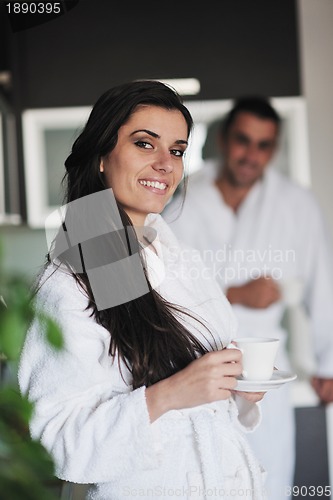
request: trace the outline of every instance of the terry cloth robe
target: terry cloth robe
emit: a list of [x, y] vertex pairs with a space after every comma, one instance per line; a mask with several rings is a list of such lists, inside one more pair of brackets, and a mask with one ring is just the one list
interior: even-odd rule
[[[238, 286], [261, 275], [270, 275], [281, 284], [299, 284], [301, 289], [299, 302], [309, 314], [311, 330], [311, 340], [317, 365], [316, 370], [318, 376], [333, 378], [333, 290], [332, 251], [328, 238], [328, 232], [318, 204], [311, 191], [298, 185], [272, 167], [268, 167], [262, 179], [253, 186], [236, 213], [225, 203], [221, 194], [214, 183], [217, 173], [217, 164], [210, 161], [199, 171], [190, 176], [182, 212], [180, 197], [175, 197], [167, 206], [162, 215], [171, 228], [181, 241], [199, 250], [203, 260], [206, 274], [215, 277], [224, 291], [231, 286]], [[280, 500], [285, 497], [286, 486], [293, 484], [295, 456], [295, 423], [290, 394], [290, 383], [281, 388], [268, 392], [262, 403], [262, 423], [255, 432], [248, 436], [249, 441], [267, 472], [267, 489], [270, 500]], [[276, 365], [280, 370], [291, 370], [287, 342], [287, 332], [280, 326], [287, 304], [282, 300], [265, 309], [252, 309], [236, 304], [232, 306], [238, 321], [240, 336], [262, 336], [280, 338], [280, 345]]]
[[[142, 498], [210, 498], [213, 493], [219, 498], [235, 498], [235, 493], [243, 498], [259, 500], [265, 498], [263, 478], [265, 474], [251, 450], [244, 436], [258, 425], [260, 418], [260, 404], [249, 403], [238, 395], [229, 399], [188, 409], [168, 411], [151, 424], [147, 408], [144, 386], [133, 390], [131, 375], [122, 362], [120, 374], [117, 355], [113, 359], [108, 353], [110, 333], [95, 322], [86, 309], [87, 298], [67, 270], [49, 265], [41, 279], [42, 285], [37, 296], [36, 307], [55, 318], [62, 329], [66, 347], [58, 353], [46, 343], [42, 326], [35, 320], [30, 326], [20, 360], [19, 383], [21, 390], [36, 405], [31, 425], [31, 436], [40, 440], [53, 456], [58, 477], [69, 482], [90, 484], [87, 499], [122, 500], [127, 497], [138, 496]], [[194, 319], [189, 320], [185, 314], [178, 317], [206, 345], [226, 346], [236, 334], [237, 324], [230, 305], [216, 282], [202, 276], [202, 263], [197, 252], [181, 246], [160, 215], [150, 214], [145, 223], [157, 230], [158, 238], [156, 245], [158, 256], [149, 247], [144, 250], [149, 275], [158, 292], [168, 300], [190, 310], [209, 327], [211, 334]]]

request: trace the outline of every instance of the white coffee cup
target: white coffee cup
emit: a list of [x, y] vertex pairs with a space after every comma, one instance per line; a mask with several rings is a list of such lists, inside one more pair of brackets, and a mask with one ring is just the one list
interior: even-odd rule
[[254, 381], [258, 381], [269, 380], [272, 376], [274, 369], [274, 365], [279, 345], [279, 339], [274, 338], [256, 337], [250, 337], [246, 338], [235, 338], [227, 348], [237, 348], [241, 350], [242, 354], [242, 367], [243, 365], [242, 377], [247, 380]]

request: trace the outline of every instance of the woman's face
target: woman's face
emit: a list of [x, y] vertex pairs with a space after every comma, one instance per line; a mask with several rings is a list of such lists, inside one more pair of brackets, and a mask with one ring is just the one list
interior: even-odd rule
[[130, 217], [134, 225], [142, 226], [148, 213], [161, 213], [167, 202], [174, 192], [182, 177], [183, 171], [183, 155], [188, 143], [188, 127], [185, 119], [179, 110], [169, 110], [151, 105], [145, 105], [137, 108], [126, 123], [119, 128], [117, 146], [101, 161], [100, 169], [105, 175], [107, 186], [113, 189], [115, 197]]

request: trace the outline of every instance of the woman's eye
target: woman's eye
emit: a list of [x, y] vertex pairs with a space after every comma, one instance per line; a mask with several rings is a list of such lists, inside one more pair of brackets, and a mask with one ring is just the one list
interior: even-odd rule
[[172, 155], [181, 157], [184, 155], [185, 151], [181, 150], [173, 149], [172, 151], [171, 149], [171, 154], [174, 154]]
[[145, 141], [136, 141], [135, 144], [137, 146], [144, 149], [151, 149], [153, 146], [149, 143]]

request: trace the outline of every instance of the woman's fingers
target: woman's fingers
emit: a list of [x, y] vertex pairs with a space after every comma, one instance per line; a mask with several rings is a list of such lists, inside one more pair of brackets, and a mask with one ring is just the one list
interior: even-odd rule
[[[237, 382], [236, 377], [240, 375], [242, 371], [242, 366], [241, 361], [242, 355], [240, 351], [236, 349], [231, 350], [225, 349], [208, 353], [190, 363], [187, 367], [168, 378], [147, 389], [149, 398], [151, 392], [153, 401], [152, 405], [152, 415], [156, 413], [153, 409], [154, 405], [159, 407], [157, 411], [163, 410], [187, 408], [220, 400], [224, 400], [231, 397], [231, 392], [236, 388]], [[159, 399], [162, 403], [157, 405]]]
[[[236, 377], [240, 375], [242, 371], [241, 354], [239, 350], [225, 350], [208, 353], [189, 365], [187, 368], [189, 377], [189, 383], [193, 383], [205, 393], [210, 401], [221, 399], [221, 389], [232, 390], [236, 387], [237, 383]], [[224, 397], [230, 397], [230, 393]]]
[[242, 397], [250, 402], [255, 403], [261, 401], [266, 393], [267, 392], [247, 392], [237, 391], [233, 391], [233, 393], [238, 395]]
[[237, 380], [235, 377], [226, 376], [221, 380], [220, 385], [222, 389], [226, 389], [230, 391], [235, 390], [238, 381]]
[[241, 362], [242, 356], [241, 352], [237, 349], [223, 349], [225, 350], [212, 352], [205, 355], [199, 360], [201, 365], [201, 369], [209, 376], [219, 378], [225, 376], [232, 376], [236, 377], [240, 375], [242, 371], [242, 366]]
[[209, 366], [217, 366], [226, 363], [241, 363], [242, 355], [241, 351], [238, 349], [222, 349], [224, 350], [215, 351], [208, 353], [204, 355], [197, 361], [203, 364], [207, 364]]

